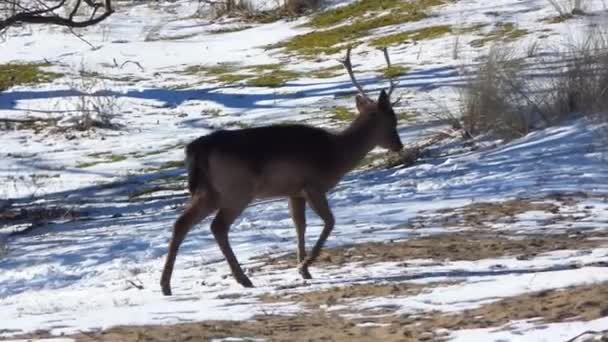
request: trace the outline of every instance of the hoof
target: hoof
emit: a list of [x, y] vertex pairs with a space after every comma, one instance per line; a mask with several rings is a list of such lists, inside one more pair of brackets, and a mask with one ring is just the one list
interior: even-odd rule
[[312, 277], [310, 273], [309, 272], [307, 267], [299, 267], [298, 270], [303, 279], [312, 279]]
[[243, 286], [243, 287], [248, 288], [253, 288], [254, 286], [250, 280], [249, 278], [245, 277], [246, 278], [238, 279], [237, 278], [237, 282]]
[[171, 296], [172, 294], [172, 292], [170, 286], [162, 286], [162, 291], [163, 295], [167, 296]]

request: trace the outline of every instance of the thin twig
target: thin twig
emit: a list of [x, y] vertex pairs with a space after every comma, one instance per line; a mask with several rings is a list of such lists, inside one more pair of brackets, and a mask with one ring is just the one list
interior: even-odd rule
[[72, 27], [69, 27], [69, 29], [70, 33], [83, 42], [90, 46], [92, 50], [95, 50], [96, 48], [94, 45], [87, 40], [83, 38], [83, 37], [76, 33]]
[[121, 64], [119, 68], [122, 69], [125, 65], [130, 63], [134, 64], [143, 72], [145, 71], [141, 64], [137, 61], [129, 60], [127, 60]]
[[601, 331], [587, 330], [589, 331], [585, 331], [566, 341], [567, 342], [573, 342], [575, 341], [582, 336], [589, 334], [593, 334], [596, 335], [601, 334], [607, 332], [605, 329], [605, 331]]
[[140, 290], [143, 290], [144, 288], [144, 286], [139, 284], [137, 284], [131, 280], [128, 280], [126, 281], [134, 287]]

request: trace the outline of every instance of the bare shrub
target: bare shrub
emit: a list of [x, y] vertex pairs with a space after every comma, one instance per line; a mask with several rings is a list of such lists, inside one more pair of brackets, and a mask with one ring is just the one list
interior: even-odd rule
[[319, 9], [321, 1], [319, 0], [285, 0], [284, 8], [286, 12], [292, 15], [299, 15], [305, 13], [309, 11]]
[[485, 61], [478, 65], [472, 76], [467, 79], [467, 83], [461, 94], [461, 115], [462, 125], [465, 131], [473, 135], [486, 132], [493, 132], [505, 138], [512, 138], [524, 135], [529, 131], [535, 108], [530, 99], [526, 97], [527, 89], [524, 74], [524, 64], [522, 60], [516, 58], [505, 48], [493, 47]]
[[321, 0], [277, 0], [272, 8], [257, 8], [252, 0], [199, 0], [199, 3], [205, 5], [205, 9], [199, 5], [199, 13], [207, 11], [211, 16], [215, 17], [228, 16], [239, 17], [247, 20], [263, 22], [270, 22], [284, 17], [288, 17], [302, 14], [319, 8]]
[[608, 112], [608, 35], [598, 29], [593, 29], [584, 35], [583, 41], [573, 43], [568, 47], [567, 56], [560, 71], [550, 81], [550, 88], [543, 100], [544, 111], [550, 116], [551, 121], [556, 122], [574, 115], [583, 115], [600, 114], [605, 117]]
[[[550, 59], [536, 59], [534, 64], [525, 64], [522, 59], [515, 58], [505, 49], [493, 48], [485, 61], [477, 66], [461, 94], [461, 119], [464, 130], [473, 135], [489, 132], [496, 133], [504, 138], [510, 139], [527, 134], [531, 129], [548, 125], [555, 125], [566, 119], [584, 116], [599, 116], [604, 119], [608, 117], [608, 35], [597, 27], [584, 34], [581, 42], [573, 42], [568, 45], [566, 51], [559, 52]], [[536, 72], [536, 76], [532, 77], [535, 70], [550, 70], [549, 74]]]
[[246, 0], [201, 0], [202, 3], [209, 5], [212, 15], [218, 17], [225, 15], [241, 14], [246, 13], [253, 14], [255, 10], [251, 2]]
[[113, 121], [117, 117], [121, 110], [117, 97], [104, 86], [103, 82], [96, 73], [87, 72], [81, 65], [80, 77], [72, 81], [70, 88], [78, 95], [72, 105], [76, 115], [64, 117], [58, 124], [62, 129], [73, 129], [82, 131], [86, 131], [95, 128], [114, 129], [121, 126]]
[[565, 18], [574, 15], [584, 14], [584, 0], [547, 0], [554, 9], [555, 9], [559, 16]]

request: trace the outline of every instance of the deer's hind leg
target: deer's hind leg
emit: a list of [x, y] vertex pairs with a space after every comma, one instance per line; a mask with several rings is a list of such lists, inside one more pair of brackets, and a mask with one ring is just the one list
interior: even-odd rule
[[230, 267], [232, 275], [238, 283], [245, 287], [253, 287], [253, 284], [243, 271], [230, 245], [228, 236], [229, 230], [231, 225], [242, 212], [248, 203], [248, 202], [241, 206], [230, 208], [221, 208], [218, 212], [211, 225], [211, 230], [219, 247]]
[[[295, 197], [293, 196], [289, 198], [289, 204], [290, 214], [296, 228], [297, 236], [297, 256], [298, 264], [302, 263], [306, 257], [305, 244], [306, 221], [305, 214], [305, 207], [306, 203], [305, 198], [301, 197]], [[312, 278], [310, 274], [307, 269], [299, 269], [300, 273], [304, 279], [310, 279]]]
[[328, 203], [325, 193], [323, 192], [312, 189], [306, 189], [306, 198], [312, 209], [324, 222], [324, 227], [316, 243], [307, 257], [299, 265], [299, 271], [302, 275], [307, 274], [310, 276], [308, 269], [309, 265], [318, 257], [324, 244], [334, 227], [335, 220]]
[[164, 295], [172, 295], [170, 283], [176, 257], [181, 244], [192, 227], [203, 220], [207, 216], [217, 209], [215, 201], [213, 197], [208, 195], [195, 193], [190, 203], [183, 213], [179, 216], [174, 225], [172, 238], [169, 244], [168, 252], [160, 283]]

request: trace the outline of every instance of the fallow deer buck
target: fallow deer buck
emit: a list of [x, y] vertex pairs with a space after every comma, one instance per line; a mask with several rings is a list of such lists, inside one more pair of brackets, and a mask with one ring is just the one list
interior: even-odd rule
[[[378, 146], [394, 151], [401, 151], [403, 146], [397, 131], [397, 120], [390, 101], [390, 96], [395, 86], [392, 80], [388, 93], [382, 90], [377, 101], [369, 98], [354, 76], [348, 48], [343, 64], [359, 93], [356, 97], [357, 118], [342, 132], [334, 133], [318, 128], [301, 125], [271, 126], [224, 131], [220, 130], [195, 140], [186, 146], [186, 163], [191, 202], [175, 223], [166, 261], [160, 282], [164, 295], [171, 295], [170, 281], [178, 249], [190, 229], [210, 214], [217, 211], [210, 228], [237, 282], [246, 287], [253, 287], [252, 283], [242, 270], [229, 243], [228, 234], [231, 224], [255, 198], [288, 197], [290, 213], [296, 228], [298, 269], [303, 278], [310, 279], [309, 266], [318, 257], [323, 245], [334, 227], [334, 219], [326, 195], [346, 173], [355, 168], [369, 151]], [[305, 251], [305, 207], [307, 203], [324, 222], [324, 228], [308, 257]], [[385, 49], [385, 56], [390, 67], [388, 55]]]

